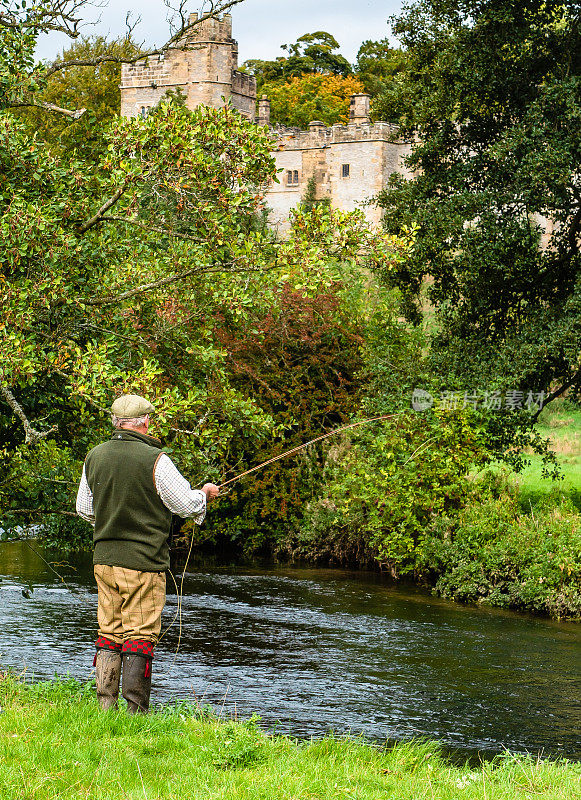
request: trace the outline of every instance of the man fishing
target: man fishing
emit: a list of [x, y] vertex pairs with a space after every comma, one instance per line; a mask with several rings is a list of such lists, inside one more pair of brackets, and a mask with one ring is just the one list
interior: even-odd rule
[[207, 503], [218, 495], [220, 488], [208, 482], [199, 490], [193, 489], [161, 447], [161, 442], [148, 434], [150, 416], [155, 408], [142, 396], [128, 394], [117, 398], [111, 408], [114, 431], [111, 439], [93, 448], [86, 457], [76, 501], [76, 512], [94, 526], [94, 573], [98, 588], [98, 634], [95, 659], [97, 698], [102, 709], [116, 707], [122, 674], [122, 693], [130, 713], [148, 712], [151, 688], [151, 662], [161, 628], [161, 615], [166, 599], [166, 571], [170, 566], [168, 541], [173, 513], [183, 518], [192, 517], [198, 525], [205, 519]]

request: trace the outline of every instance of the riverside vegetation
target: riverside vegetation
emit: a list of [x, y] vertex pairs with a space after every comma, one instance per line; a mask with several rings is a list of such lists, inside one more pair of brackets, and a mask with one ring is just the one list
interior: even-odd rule
[[451, 764], [436, 743], [416, 741], [373, 746], [359, 739], [327, 737], [321, 740], [299, 741], [280, 735], [270, 736], [261, 731], [256, 718], [242, 722], [221, 719], [204, 708], [185, 706], [168, 707], [146, 716], [129, 716], [122, 712], [100, 713], [90, 684], [81, 685], [71, 680], [27, 685], [5, 673], [0, 676], [0, 789], [4, 800], [52, 800], [56, 798], [114, 800], [143, 797], [154, 800], [262, 798], [266, 800], [334, 800], [338, 798], [414, 800], [422, 796], [442, 800], [454, 798], [502, 800], [532, 796], [546, 800], [573, 800], [581, 795], [581, 765], [564, 760], [550, 761], [507, 753], [476, 766]]
[[[49, 66], [34, 63], [36, 40], [42, 30], [70, 31], [70, 17], [40, 0], [25, 5], [0, 0], [4, 22], [0, 27], [0, 228], [2, 232], [0, 349], [0, 526], [8, 536], [41, 522], [40, 535], [60, 553], [90, 547], [90, 529], [74, 516], [74, 496], [85, 453], [111, 431], [106, 407], [124, 390], [149, 396], [159, 410], [154, 430], [193, 483], [224, 480], [267, 458], [358, 418], [394, 413], [390, 421], [327, 441], [236, 484], [193, 543], [200, 550], [242, 559], [257, 556], [353, 566], [377, 565], [395, 577], [417, 580], [447, 596], [572, 619], [581, 617], [581, 574], [578, 467], [547, 423], [558, 401], [572, 437], [580, 420], [581, 296], [578, 193], [580, 32], [565, 0], [480, 2], [419, 0], [397, 22], [405, 58], [367, 42], [364, 81], [378, 77], [383, 106], [397, 109], [403, 132], [414, 141], [412, 179], [395, 179], [377, 199], [385, 210], [385, 230], [372, 233], [360, 212], [342, 213], [308, 197], [293, 215], [289, 237], [280, 240], [269, 227], [260, 187], [276, 177], [267, 134], [229, 109], [186, 109], [179, 95], [170, 95], [144, 120], [117, 117], [119, 63], [141, 55], [130, 41], [82, 41]], [[445, 408], [440, 392], [506, 391], [548, 391], [551, 403], [540, 417], [534, 408]], [[350, 77], [330, 38], [298, 43], [285, 68], [312, 60], [306, 80], [315, 92], [322, 63], [334, 63], [330, 75]], [[416, 386], [431, 391], [437, 402], [425, 412], [412, 412], [409, 401]], [[498, 471], [499, 462], [520, 471], [532, 460], [519, 489]], [[534, 214], [558, 221], [545, 248]], [[545, 433], [550, 432], [568, 476], [562, 483]], [[555, 492], [540, 490], [542, 471], [556, 475]], [[188, 545], [192, 529], [186, 524], [177, 545]], [[427, 292], [431, 316], [427, 326], [421, 292]]]

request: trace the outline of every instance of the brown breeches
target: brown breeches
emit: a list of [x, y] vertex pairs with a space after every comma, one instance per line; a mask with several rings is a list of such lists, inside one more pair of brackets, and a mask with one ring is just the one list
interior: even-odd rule
[[99, 635], [118, 644], [131, 640], [148, 640], [155, 646], [161, 630], [161, 615], [166, 599], [166, 580], [164, 572], [143, 572], [115, 566], [94, 565], [94, 573], [98, 589], [98, 615]]

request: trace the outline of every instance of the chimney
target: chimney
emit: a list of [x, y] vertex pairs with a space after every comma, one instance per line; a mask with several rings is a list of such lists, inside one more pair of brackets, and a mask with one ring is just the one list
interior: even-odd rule
[[258, 102], [258, 114], [257, 121], [258, 125], [263, 126], [268, 126], [270, 123], [270, 101], [266, 95], [262, 95]]
[[192, 12], [194, 13], [190, 13], [189, 17], [188, 22], [190, 25], [194, 23], [198, 20], [198, 13], [196, 12]]
[[308, 128], [309, 132], [318, 135], [320, 135], [326, 132], [327, 128], [324, 122], [318, 120], [314, 120], [308, 123]]
[[353, 122], [359, 124], [370, 122], [370, 96], [367, 94], [362, 93], [352, 95], [350, 101], [349, 122]]

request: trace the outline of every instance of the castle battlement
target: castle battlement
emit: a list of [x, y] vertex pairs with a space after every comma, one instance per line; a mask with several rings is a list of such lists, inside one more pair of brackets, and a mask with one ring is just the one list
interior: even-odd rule
[[255, 102], [257, 89], [256, 78], [245, 73], [235, 70], [232, 74], [232, 89], [233, 93], [237, 93], [252, 97]]
[[232, 17], [226, 13], [223, 17], [199, 17], [195, 13], [190, 15], [189, 21], [193, 26], [165, 55], [152, 57], [130, 64], [122, 64], [121, 79], [121, 113], [125, 116], [147, 115], [149, 109], [158, 104], [168, 90], [175, 91], [179, 88], [185, 96], [187, 108], [193, 109], [200, 105], [206, 105], [218, 108], [229, 102], [246, 118], [254, 120], [256, 113], [256, 79], [238, 71], [238, 44], [232, 37]]
[[311, 122], [307, 131], [294, 128], [288, 129], [275, 127], [271, 129], [272, 138], [277, 142], [278, 149], [293, 150], [314, 149], [323, 148], [332, 144], [378, 140], [388, 143], [392, 142], [398, 131], [398, 126], [390, 123], [382, 122], [358, 124], [358, 123], [338, 124], [328, 127], [318, 122]]
[[[232, 16], [229, 14], [224, 14], [222, 18], [209, 17], [198, 23], [186, 34], [187, 38], [200, 41], [205, 40], [212, 42], [222, 42], [224, 43], [232, 41]], [[194, 12], [189, 17], [189, 24], [197, 23], [198, 18], [198, 14]]]
[[386, 122], [370, 122], [370, 97], [365, 93], [355, 94], [350, 98], [348, 123], [329, 126], [319, 120], [309, 123], [308, 130], [270, 125], [270, 102], [265, 95], [257, 102], [256, 78], [238, 70], [238, 44], [232, 37], [232, 20], [230, 16], [201, 18], [192, 13], [188, 21], [194, 26], [163, 56], [157, 56], [121, 66], [121, 113], [125, 116], [147, 115], [149, 109], [158, 104], [168, 90], [181, 89], [191, 110], [201, 105], [220, 108], [229, 103], [242, 115], [268, 129], [279, 180], [271, 182], [266, 192], [265, 202], [270, 210], [270, 222], [283, 230], [289, 227], [291, 212], [306, 194], [314, 189], [314, 199], [328, 201], [332, 207], [347, 210], [362, 208], [370, 224], [380, 224], [381, 212], [370, 200], [382, 190], [393, 173], [406, 173], [405, 158], [410, 146], [399, 140], [397, 126]]

